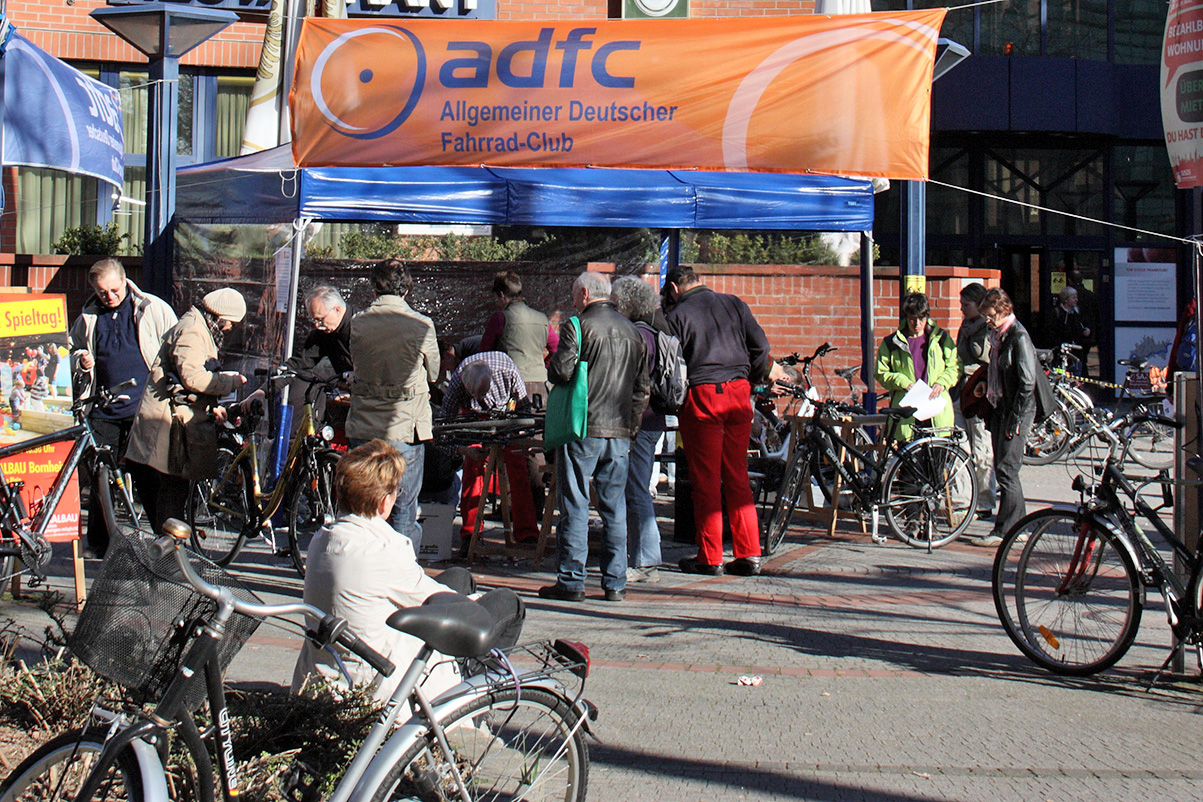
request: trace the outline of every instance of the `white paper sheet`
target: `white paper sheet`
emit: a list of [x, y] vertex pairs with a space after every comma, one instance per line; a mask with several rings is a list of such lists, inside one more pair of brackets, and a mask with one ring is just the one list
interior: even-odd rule
[[946, 396], [942, 393], [934, 398], [930, 398], [932, 389], [925, 381], [919, 380], [912, 385], [897, 406], [916, 408], [914, 419], [921, 421], [929, 420], [943, 410], [946, 404]]

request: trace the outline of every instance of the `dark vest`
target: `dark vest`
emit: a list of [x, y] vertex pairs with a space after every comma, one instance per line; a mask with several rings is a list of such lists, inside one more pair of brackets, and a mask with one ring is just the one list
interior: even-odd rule
[[544, 352], [547, 343], [549, 322], [546, 315], [530, 307], [520, 300], [510, 302], [503, 311], [505, 325], [494, 347], [510, 356], [516, 365], [524, 382], [544, 382], [548, 379], [544, 360]]

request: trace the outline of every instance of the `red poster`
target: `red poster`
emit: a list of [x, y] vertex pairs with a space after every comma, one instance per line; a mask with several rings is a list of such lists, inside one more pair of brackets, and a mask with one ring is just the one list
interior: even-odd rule
[[[67, 428], [73, 424], [65, 297], [60, 295], [0, 295], [0, 446], [10, 446]], [[0, 460], [5, 481], [24, 483], [22, 494], [27, 511], [32, 517], [40, 510], [72, 448], [73, 442], [67, 441], [43, 446]], [[50, 541], [67, 541], [79, 539], [80, 505], [77, 475], [72, 475], [45, 533]]]

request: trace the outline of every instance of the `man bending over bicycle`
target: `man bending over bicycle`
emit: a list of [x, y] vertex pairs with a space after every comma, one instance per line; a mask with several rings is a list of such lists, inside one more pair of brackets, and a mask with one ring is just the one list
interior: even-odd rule
[[[399, 667], [408, 666], [418, 654], [423, 642], [386, 625], [387, 617], [398, 608], [421, 605], [432, 594], [451, 591], [450, 587], [426, 575], [417, 562], [410, 541], [395, 531], [388, 520], [406, 464], [397, 449], [384, 440], [376, 439], [350, 450], [337, 464], [332, 482], [339, 517], [316, 535], [309, 546], [303, 596], [305, 602], [346, 620], [365, 643]], [[337, 659], [331, 651], [318, 648], [306, 640], [294, 669], [292, 688], [295, 693], [315, 679], [327, 680], [339, 687], [347, 686]], [[343, 660], [354, 684], [369, 684], [374, 699], [387, 701], [406, 672], [398, 670], [389, 678], [380, 677], [371, 667], [353, 656]], [[422, 687], [431, 699], [459, 682], [458, 670], [452, 660], [434, 660]]]

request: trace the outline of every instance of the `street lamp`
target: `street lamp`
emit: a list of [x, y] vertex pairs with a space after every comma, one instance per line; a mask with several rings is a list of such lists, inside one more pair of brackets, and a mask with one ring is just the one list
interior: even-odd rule
[[151, 95], [148, 112], [146, 163], [147, 200], [145, 212], [143, 278], [151, 291], [160, 296], [171, 297], [169, 238], [162, 235], [174, 212], [177, 135], [179, 58], [239, 19], [234, 12], [165, 2], [152, 2], [135, 6], [103, 7], [91, 11], [89, 15], [149, 58], [148, 70]]

